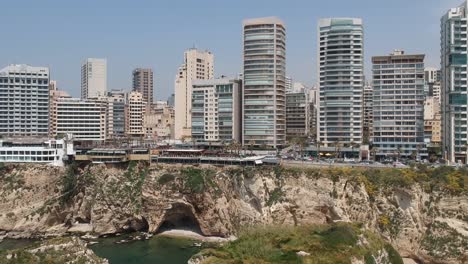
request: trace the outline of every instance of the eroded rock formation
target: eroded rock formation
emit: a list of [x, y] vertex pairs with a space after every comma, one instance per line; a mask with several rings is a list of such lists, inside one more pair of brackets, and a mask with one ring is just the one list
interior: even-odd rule
[[244, 227], [258, 224], [285, 225], [317, 224], [341, 221], [363, 223], [366, 227], [381, 234], [404, 256], [427, 261], [439, 261], [457, 263], [467, 259], [468, 239], [468, 196], [465, 189], [456, 193], [436, 188], [423, 180], [409, 184], [404, 180], [422, 176], [409, 170], [394, 182], [375, 183], [372, 176], [373, 170], [273, 168], [207, 167], [192, 167], [133, 164], [127, 166], [86, 165], [72, 169], [38, 166], [15, 165], [4, 168], [1, 173], [0, 206], [0, 230], [6, 230], [10, 237], [38, 235], [60, 235], [67, 232], [105, 234], [137, 230], [153, 232], [169, 228], [191, 228], [209, 236], [227, 236], [235, 234]]

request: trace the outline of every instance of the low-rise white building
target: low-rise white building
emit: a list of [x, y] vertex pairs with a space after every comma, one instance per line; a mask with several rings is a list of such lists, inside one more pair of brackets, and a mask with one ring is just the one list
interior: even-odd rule
[[[63, 161], [66, 156], [73, 153], [73, 144], [67, 144], [66, 140], [62, 139], [54, 140], [47, 140], [32, 138], [18, 138], [16, 139], [0, 140], [0, 162], [7, 163], [43, 163], [58, 166], [63, 166]], [[72, 148], [68, 152], [67, 148]]]

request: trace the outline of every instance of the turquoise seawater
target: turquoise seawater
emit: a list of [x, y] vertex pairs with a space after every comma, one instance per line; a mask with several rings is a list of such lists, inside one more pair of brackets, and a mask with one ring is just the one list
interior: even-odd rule
[[[98, 256], [108, 259], [111, 264], [160, 264], [186, 264], [190, 257], [199, 252], [201, 248], [192, 246], [196, 241], [180, 238], [175, 238], [160, 236], [155, 236], [147, 240], [139, 241], [133, 241], [121, 244], [114, 243], [126, 237], [119, 237], [103, 238], [97, 239], [98, 244], [91, 245], [87, 246], [92, 249]], [[0, 245], [0, 250], [16, 249], [25, 247], [30, 245], [35, 241], [24, 239], [17, 240], [13, 239], [5, 239]]]
[[98, 239], [99, 243], [94, 245], [89, 246], [98, 256], [103, 257], [109, 260], [110, 264], [154, 264], [186, 264], [190, 257], [199, 252], [201, 248], [193, 247], [194, 241], [186, 239], [165, 237], [163, 236], [155, 236], [148, 240], [140, 241], [134, 241], [122, 244], [115, 244], [115, 242], [122, 239], [122, 237]]

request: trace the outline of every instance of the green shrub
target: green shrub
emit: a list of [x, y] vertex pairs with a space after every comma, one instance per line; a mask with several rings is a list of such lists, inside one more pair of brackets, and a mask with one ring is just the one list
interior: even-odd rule
[[203, 176], [200, 171], [198, 171], [192, 170], [188, 175], [187, 181], [186, 181], [189, 188], [192, 192], [199, 193], [203, 192], [204, 188], [204, 180]]
[[158, 183], [161, 185], [164, 185], [168, 183], [173, 181], [176, 177], [174, 175], [170, 174], [164, 174], [158, 179]]
[[205, 189], [206, 185], [205, 178], [207, 172], [201, 169], [195, 168], [190, 168], [182, 170], [182, 173], [184, 177], [185, 184], [185, 188], [194, 193], [202, 193]]
[[351, 246], [355, 245], [358, 240], [355, 230], [351, 226], [343, 225], [336, 225], [320, 233], [320, 236], [322, 236], [322, 242], [326, 247], [331, 248], [337, 248], [341, 246]]
[[364, 256], [365, 264], [376, 264], [375, 259], [371, 253], [370, 252], [368, 253]]
[[68, 166], [65, 174], [61, 182], [62, 184], [62, 195], [60, 201], [63, 204], [69, 202], [78, 192], [78, 167], [76, 164], [77, 163], [73, 163]]
[[266, 203], [267, 206], [271, 206], [276, 203], [281, 201], [282, 198], [284, 194], [280, 187], [276, 187], [270, 195], [268, 201]]
[[387, 252], [389, 256], [389, 260], [391, 264], [404, 264], [403, 260], [399, 254], [393, 247], [392, 245], [388, 244], [387, 243], [384, 247]]

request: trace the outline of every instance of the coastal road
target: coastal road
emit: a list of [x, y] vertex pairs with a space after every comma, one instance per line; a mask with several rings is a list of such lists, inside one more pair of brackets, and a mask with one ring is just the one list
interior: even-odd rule
[[[388, 165], [382, 164], [366, 164], [338, 163], [331, 163], [307, 161], [286, 160], [282, 160], [280, 164], [287, 166], [292, 166], [299, 167], [297, 166], [314, 167], [357, 167], [378, 168], [392, 168], [393, 166], [389, 164]], [[400, 166], [402, 165], [395, 167], [398, 168], [410, 168], [407, 166]]]

